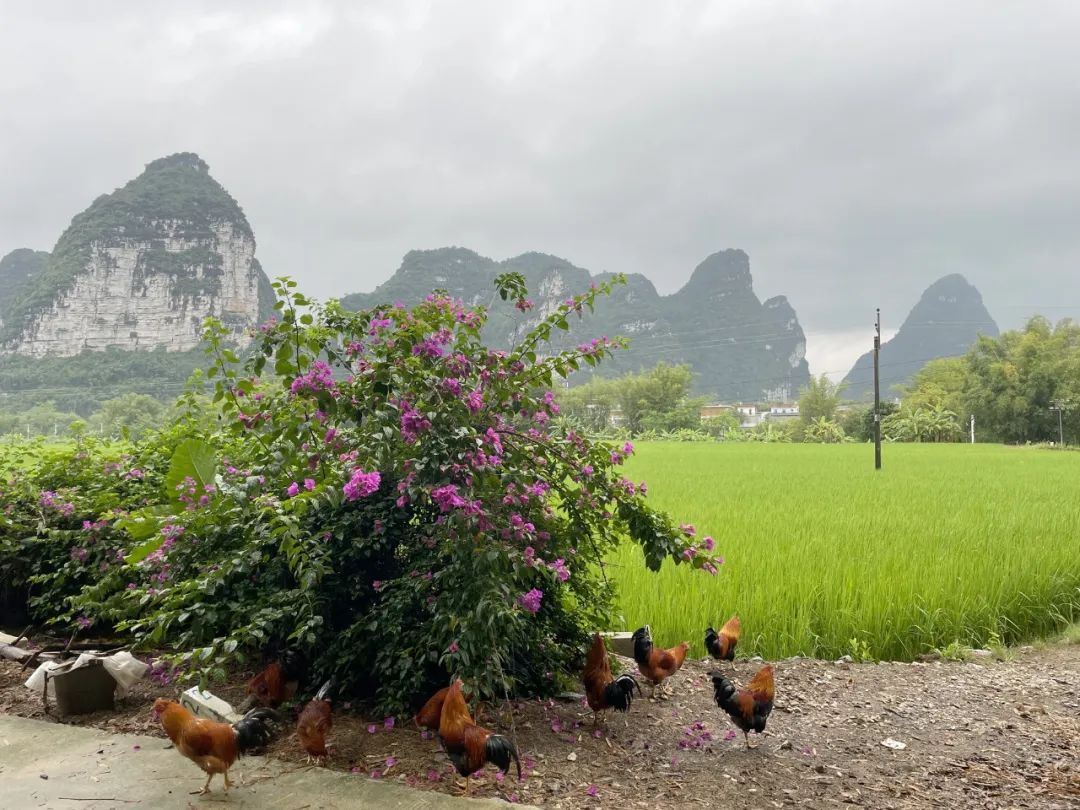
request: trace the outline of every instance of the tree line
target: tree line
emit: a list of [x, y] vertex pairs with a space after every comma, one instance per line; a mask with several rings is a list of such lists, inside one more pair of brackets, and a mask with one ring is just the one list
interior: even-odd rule
[[[915, 421], [922, 420], [924, 434], [942, 429], [946, 438], [964, 438], [969, 417], [974, 416], [977, 440], [1010, 443], [1057, 442], [1062, 433], [1066, 443], [1075, 443], [1080, 427], [1080, 325], [1068, 319], [1052, 324], [1042, 316], [1030, 318], [1022, 329], [1005, 332], [996, 338], [982, 336], [962, 357], [937, 359], [923, 367], [902, 391], [900, 413]], [[940, 423], [952, 418], [955, 428], [951, 435]]]
[[[1056, 324], [1036, 315], [1022, 329], [1005, 332], [996, 338], [980, 337], [964, 356], [929, 361], [907, 384], [885, 394], [898, 397], [900, 405], [886, 398], [881, 404], [883, 436], [890, 441], [937, 442], [966, 440], [970, 416], [975, 416], [977, 440], [1016, 443], [1058, 441], [1060, 432], [1070, 444], [1080, 435], [1080, 325], [1066, 319]], [[700, 414], [707, 398], [691, 396], [695, 374], [689, 364], [658, 364], [652, 368], [615, 378], [601, 378], [558, 392], [562, 419], [591, 434], [618, 432], [637, 437], [814, 442], [869, 441], [873, 434], [873, 414], [870, 405], [844, 403], [842, 386], [820, 376], [799, 392], [800, 418], [767, 422], [747, 431], [740, 427], [740, 416], [731, 412], [703, 419]], [[0, 402], [0, 434], [67, 435], [81, 431], [116, 437], [126, 430], [133, 438], [166, 419], [170, 406], [144, 393], [126, 393], [107, 399], [91, 399], [93, 409], [72, 407], [64, 396], [28, 404], [16, 401]], [[68, 385], [116, 379], [123, 372], [149, 381], [171, 359], [181, 360], [166, 373], [168, 383], [196, 368], [194, 353], [168, 355], [164, 352], [105, 352], [88, 364], [86, 356], [62, 359], [77, 377], [67, 379]], [[9, 358], [0, 369], [0, 382], [25, 384], [32, 365], [27, 358]]]
[[[998, 337], [981, 336], [963, 356], [933, 360], [925, 365], [906, 385], [896, 387], [881, 401], [882, 434], [887, 441], [944, 442], [968, 440], [969, 419], [974, 415], [977, 440], [1008, 443], [1076, 442], [1080, 432], [1080, 325], [1067, 319], [1053, 325], [1044, 317], [1034, 316], [1021, 329], [1004, 332]], [[739, 416], [731, 412], [704, 420], [699, 414], [706, 398], [690, 396], [694, 374], [690, 365], [660, 365], [615, 379], [597, 380], [563, 391], [560, 396], [564, 417], [593, 432], [610, 431], [613, 427], [635, 436], [694, 434], [703, 439], [815, 442], [868, 441], [872, 438], [874, 419], [872, 405], [844, 402], [844, 387], [823, 376], [815, 378], [799, 394], [799, 419], [767, 421], [750, 430], [741, 429]]]
[[77, 413], [63, 409], [53, 400], [46, 400], [23, 409], [0, 409], [0, 434], [18, 434], [24, 436], [47, 436], [74, 438], [87, 434], [108, 438], [139, 438], [150, 430], [157, 428], [175, 416], [176, 409], [147, 394], [127, 393], [100, 402], [98, 409], [84, 419]]

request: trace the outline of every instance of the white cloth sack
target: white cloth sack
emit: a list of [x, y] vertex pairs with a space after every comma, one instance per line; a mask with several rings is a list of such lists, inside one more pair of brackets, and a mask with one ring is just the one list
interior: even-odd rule
[[[117, 683], [117, 698], [124, 698], [133, 684], [144, 676], [149, 667], [146, 663], [138, 660], [127, 651], [121, 651], [105, 657], [95, 653], [81, 653], [73, 664], [50, 661], [42, 663], [25, 683], [26, 687], [39, 694], [42, 690], [45, 674], [61, 666], [68, 671], [84, 666], [91, 660], [101, 659], [104, 667]], [[48, 698], [55, 700], [55, 688], [50, 677], [48, 685]]]
[[[60, 666], [60, 662], [54, 661], [46, 661], [37, 667], [25, 683], [25, 686], [40, 696], [45, 680], [45, 674]], [[51, 679], [48, 683], [48, 698], [55, 701], [55, 688]]]
[[149, 669], [149, 665], [131, 655], [129, 651], [121, 651], [104, 658], [103, 663], [105, 668], [117, 682], [117, 698], [125, 697], [133, 684], [142, 679]]

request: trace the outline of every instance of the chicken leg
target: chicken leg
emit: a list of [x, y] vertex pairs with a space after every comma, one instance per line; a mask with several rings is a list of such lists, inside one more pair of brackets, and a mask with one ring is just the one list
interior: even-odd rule
[[202, 795], [210, 793], [210, 783], [212, 779], [214, 774], [212, 772], [208, 774], [206, 782], [201, 790], [195, 791], [191, 791], [191, 795]]

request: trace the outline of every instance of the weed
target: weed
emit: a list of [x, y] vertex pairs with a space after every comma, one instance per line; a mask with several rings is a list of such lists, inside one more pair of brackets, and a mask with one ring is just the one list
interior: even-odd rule
[[859, 662], [871, 662], [875, 660], [871, 652], [869, 643], [864, 639], [860, 639], [854, 637], [849, 640], [849, 654], [854, 661]]

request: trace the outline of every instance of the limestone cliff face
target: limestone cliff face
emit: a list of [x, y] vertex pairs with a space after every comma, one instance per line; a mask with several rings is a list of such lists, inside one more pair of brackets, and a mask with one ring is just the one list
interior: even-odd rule
[[6, 351], [35, 357], [76, 355], [83, 351], [109, 348], [191, 350], [200, 344], [203, 318], [213, 315], [226, 323], [241, 346], [249, 340], [245, 332], [269, 309], [268, 284], [255, 257], [255, 239], [240, 207], [209, 174], [207, 165], [195, 155], [182, 154], [152, 162], [143, 174], [112, 194], [98, 198], [62, 235], [45, 268], [34, 276], [10, 308], [15, 314], [3, 323]]

